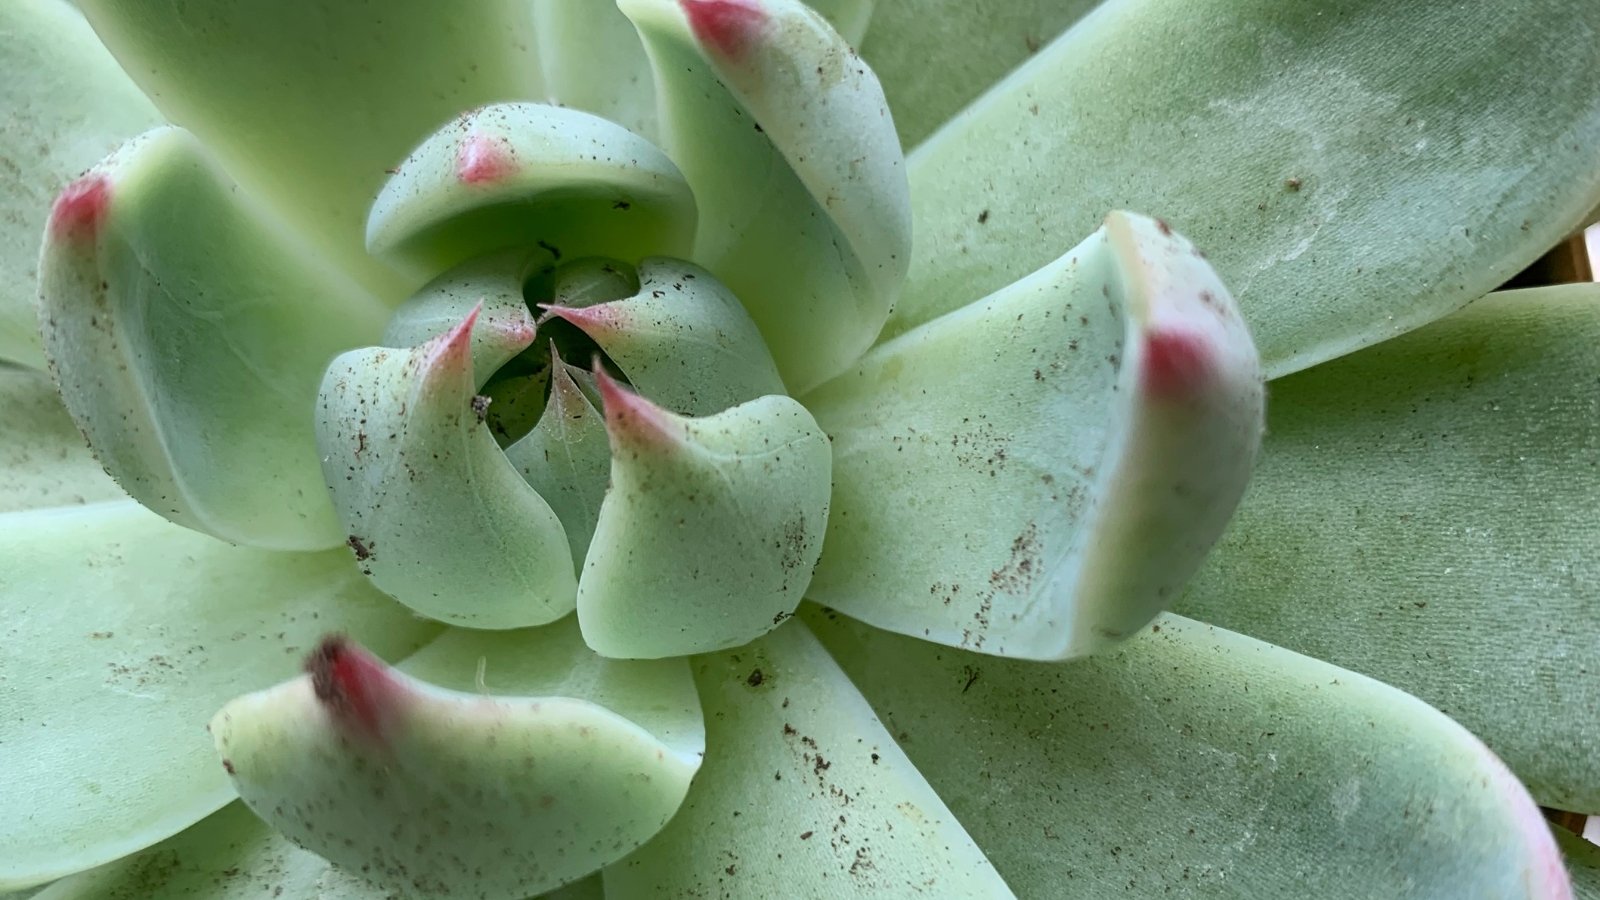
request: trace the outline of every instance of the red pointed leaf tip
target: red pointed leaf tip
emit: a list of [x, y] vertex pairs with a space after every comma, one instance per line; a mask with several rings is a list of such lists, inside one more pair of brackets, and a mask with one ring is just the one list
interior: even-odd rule
[[69, 184], [55, 200], [49, 220], [49, 230], [52, 238], [60, 240], [80, 239], [93, 240], [107, 213], [111, 198], [110, 178], [103, 174], [95, 173], [83, 177]]
[[702, 46], [722, 57], [732, 59], [741, 58], [760, 38], [767, 16], [754, 0], [679, 0], [695, 36]]
[[542, 303], [539, 307], [545, 310], [547, 316], [553, 316], [565, 320], [578, 328], [590, 337], [598, 339], [602, 335], [617, 331], [623, 324], [617, 311], [608, 304], [599, 304], [587, 307], [569, 307]]
[[518, 168], [513, 152], [505, 138], [474, 132], [459, 146], [456, 157], [456, 171], [458, 180], [465, 184], [481, 184], [497, 181], [514, 173]]
[[323, 639], [307, 658], [304, 668], [311, 677], [314, 694], [331, 716], [341, 727], [360, 735], [379, 738], [383, 726], [403, 689], [383, 662], [341, 635], [329, 635]]
[[427, 346], [429, 351], [426, 358], [425, 371], [435, 371], [448, 368], [466, 367], [470, 373], [471, 359], [471, 338], [474, 327], [482, 308], [481, 300], [459, 324], [435, 338]]
[[1146, 333], [1142, 377], [1145, 389], [1156, 396], [1170, 396], [1188, 394], [1210, 377], [1215, 361], [1213, 348], [1209, 339], [1200, 333], [1180, 328], [1159, 329]]
[[662, 410], [644, 398], [619, 384], [596, 365], [594, 369], [596, 382], [601, 398], [608, 430], [616, 438], [623, 438], [652, 443], [658, 443], [671, 440], [672, 434], [669, 422]]

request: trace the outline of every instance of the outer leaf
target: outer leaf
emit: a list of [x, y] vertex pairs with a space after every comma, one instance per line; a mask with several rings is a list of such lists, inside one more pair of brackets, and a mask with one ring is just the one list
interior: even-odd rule
[[391, 300], [404, 296], [404, 284], [364, 252], [362, 223], [386, 173], [427, 135], [460, 112], [488, 103], [539, 96], [541, 80], [526, 0], [483, 0], [464, 15], [456, 5], [429, 0], [390, 0], [381, 6], [320, 0], [233, 0], [175, 5], [136, 0], [82, 0], [79, 5], [120, 62], [172, 120], [193, 130], [247, 186], [278, 205], [277, 210]]
[[375, 200], [367, 224], [368, 249], [430, 274], [501, 248], [542, 246], [558, 260], [600, 255], [631, 261], [652, 254], [687, 256], [695, 227], [695, 199], [673, 162], [648, 141], [606, 120], [575, 110], [526, 103], [493, 105], [466, 113], [429, 137], [409, 155]]
[[53, 884], [37, 896], [39, 900], [232, 900], [283, 897], [305, 900], [385, 900], [389, 895], [332, 866], [324, 859], [293, 844], [254, 815], [243, 804], [233, 803], [171, 838], [142, 851]]
[[774, 628], [797, 608], [816, 564], [828, 518], [830, 459], [828, 441], [808, 412], [790, 397], [765, 396], [707, 418], [684, 418], [663, 410], [599, 375], [612, 451], [611, 483], [598, 515], [591, 548], [578, 585], [578, 616], [587, 644], [606, 656], [653, 658], [716, 650], [741, 645]]
[[0, 888], [40, 883], [118, 858], [171, 835], [221, 806], [233, 795], [213, 756], [201, 723], [226, 697], [292, 673], [297, 657], [326, 629], [360, 635], [384, 655], [408, 653], [435, 631], [367, 587], [343, 554], [283, 554], [233, 547], [169, 523], [130, 502], [0, 515], [0, 605], [4, 610], [6, 648], [0, 656], [0, 808], [11, 812], [0, 821]]
[[911, 149], [985, 90], [1096, 6], [1101, 0], [876, 0], [864, 41], [854, 41], [883, 84], [903, 145]]
[[[698, 708], [685, 662], [603, 663], [584, 650], [578, 630], [571, 623], [531, 634], [450, 633], [407, 663], [409, 671], [476, 691], [447, 689], [385, 667], [359, 649], [332, 638], [310, 659], [308, 676], [232, 702], [211, 723], [218, 747], [246, 803], [291, 838], [402, 897], [520, 898], [582, 878], [639, 846], [667, 822], [684, 798], [705, 749]], [[541, 696], [551, 684], [578, 692], [564, 696]], [[558, 664], [583, 656], [576, 678]]]
[[1254, 349], [1229, 295], [1191, 244], [1159, 222], [1115, 213], [1104, 228], [1057, 262], [1000, 292], [874, 349], [854, 369], [805, 398], [834, 444], [834, 495], [825, 552], [808, 597], [880, 627], [999, 655], [1057, 659], [1085, 654], [1134, 633], [1171, 602], [1225, 525], [1245, 486], [1261, 430], [1262, 394]]
[[674, 897], [887, 897], [910, 896], [996, 898], [1012, 896], [991, 865], [891, 738], [860, 694], [804, 626], [793, 622], [746, 647], [698, 659], [694, 669], [707, 714], [709, 758], [682, 809], [659, 837], [604, 873], [607, 897], [614, 899]]
[[1064, 667], [989, 659], [816, 616], [819, 634], [885, 720], [886, 725], [1014, 889], [1025, 896], [1106, 895], [1353, 898], [1454, 897], [1569, 898], [1570, 888], [1549, 830], [1524, 788], [1483, 745], [1458, 725], [1410, 696], [1364, 677], [1233, 633], [1166, 616], [1126, 648]]
[[900, 148], [876, 77], [824, 19], [797, 0], [621, 0], [619, 5], [637, 25], [656, 72], [665, 145], [691, 185], [702, 212], [694, 256], [738, 295], [760, 328], [790, 388], [801, 392], [843, 369], [872, 342], [888, 314], [906, 270], [910, 245], [910, 209]]
[[754, 322], [735, 296], [702, 268], [680, 260], [646, 259], [638, 265], [639, 289], [633, 297], [577, 308], [558, 306], [549, 311], [582, 329], [627, 376], [631, 384], [657, 404], [683, 415], [710, 415], [759, 396], [784, 393], [783, 382]]
[[160, 123], [159, 115], [107, 53], [79, 14], [64, 0], [8, 0], [0, 5], [0, 108], [7, 112], [0, 130], [0, 228], [0, 358], [42, 368], [45, 362], [38, 331], [37, 260], [51, 199], [75, 177], [112, 151], [120, 142]]
[[124, 495], [89, 452], [82, 437], [58, 399], [53, 381], [45, 374], [0, 364], [0, 512], [118, 499]]
[[513, 628], [550, 622], [574, 609], [576, 582], [562, 525], [547, 503], [519, 476], [482, 422], [482, 405], [476, 407], [471, 338], [478, 313], [475, 309], [457, 327], [409, 351], [372, 347], [343, 354], [332, 362], [324, 378], [315, 426], [328, 488], [349, 535], [347, 542], [377, 586], [416, 611], [441, 621], [481, 628]]
[[912, 273], [889, 333], [898, 333], [1020, 277], [1060, 253], [1062, 235], [1083, 234], [1110, 208], [1141, 208], [1163, 216], [1182, 232], [1200, 237], [1246, 313], [1270, 376], [1293, 371], [1424, 324], [1485, 293], [1533, 260], [1600, 203], [1600, 108], [1600, 5], [1586, 0], [1536, 0], [1513, 8], [1502, 4], [1449, 5], [1363, 0], [1288, 5], [1274, 0], [1112, 0], [991, 91], [917, 151], [911, 162], [917, 237]]
[[648, 138], [653, 136], [656, 117], [654, 83], [648, 60], [636, 30], [612, 0], [534, 0], [535, 28], [546, 93], [552, 103], [591, 112]]
[[66, 406], [112, 477], [135, 499], [180, 524], [235, 542], [279, 549], [326, 548], [342, 539], [322, 486], [308, 414], [321, 370], [339, 349], [373, 340], [381, 328], [380, 309], [358, 286], [327, 264], [235, 186], [186, 131], [156, 130], [131, 143], [65, 190], [55, 203], [41, 263], [43, 338]]
[[1484, 738], [1547, 806], [1600, 813], [1600, 756], [1578, 749], [1600, 745], [1600, 536], [1595, 517], [1600, 489], [1600, 284], [1499, 293], [1412, 335], [1274, 383], [1270, 437], [1252, 488], [1229, 532], [1179, 608], [1193, 615], [1382, 679], [1433, 704]]

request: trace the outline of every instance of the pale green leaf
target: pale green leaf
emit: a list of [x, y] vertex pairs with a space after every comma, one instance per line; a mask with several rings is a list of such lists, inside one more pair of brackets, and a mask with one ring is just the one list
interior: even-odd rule
[[695, 675], [706, 711], [708, 758], [681, 811], [659, 836], [605, 873], [606, 896], [614, 900], [690, 897], [943, 897], [985, 900], [1012, 896], [985, 857], [896, 744], [853, 685], [803, 625], [795, 621], [748, 646], [695, 660]]
[[427, 135], [462, 112], [492, 102], [537, 98], [542, 92], [531, 14], [526, 0], [482, 0], [465, 12], [457, 4], [426, 0], [387, 0], [380, 5], [319, 0], [217, 0], [200, 3], [152, 3], [147, 0], [79, 0], [79, 5], [119, 61], [171, 119], [196, 133], [243, 184], [270, 200], [281, 213], [387, 299], [399, 300], [416, 281], [399, 278], [364, 252], [363, 221], [387, 174]]
[[625, 375], [634, 388], [660, 406], [683, 415], [709, 415], [763, 395], [784, 393], [784, 384], [754, 322], [734, 295], [705, 270], [679, 259], [645, 259], [638, 264], [638, 290], [631, 297], [580, 307], [554, 306], [549, 311], [585, 331]]
[[1255, 350], [1228, 293], [1190, 243], [1157, 221], [1119, 212], [1084, 243], [1042, 270], [976, 303], [872, 349], [853, 369], [804, 398], [834, 445], [834, 489], [825, 552], [807, 597], [878, 626], [939, 642], [1001, 655], [1054, 659], [1083, 655], [1133, 633], [1173, 600], [1224, 527], [1245, 486], [1261, 431], [1262, 391]]
[[529, 345], [535, 334], [535, 320], [523, 297], [523, 284], [532, 272], [554, 261], [548, 250], [510, 249], [469, 260], [436, 277], [394, 310], [385, 328], [380, 344], [387, 347], [408, 348], [418, 346], [455, 327], [477, 308], [480, 327], [473, 328], [470, 338], [474, 386], [480, 388], [499, 368]]
[[174, 834], [227, 802], [233, 795], [204, 730], [204, 720], [228, 697], [295, 672], [302, 656], [324, 631], [347, 631], [386, 655], [407, 654], [436, 631], [366, 586], [344, 553], [292, 554], [237, 548], [171, 524], [130, 501], [0, 515], [0, 608], [4, 610], [0, 669], [0, 810], [0, 888], [42, 882], [118, 858]]
[[903, 161], [887, 105], [873, 74], [823, 18], [797, 0], [686, 0], [623, 0], [619, 4], [639, 28], [657, 76], [663, 142], [694, 191], [701, 213], [694, 257], [734, 291], [759, 326], [791, 391], [800, 392], [839, 372], [869, 346], [887, 317], [910, 257], [910, 209]]
[[38, 895], [38, 900], [264, 900], [391, 900], [394, 896], [332, 866], [327, 860], [299, 847], [268, 826], [241, 803], [232, 803], [165, 841], [108, 864], [59, 881]]
[[0, 358], [42, 368], [45, 362], [38, 332], [37, 261], [51, 200], [69, 182], [113, 150], [119, 143], [160, 123], [160, 116], [117, 66], [80, 15], [66, 0], [8, 0], [0, 5], [0, 109], [7, 111], [0, 125], [0, 261]]
[[1042, 664], [982, 657], [819, 615], [807, 617], [907, 753], [1014, 889], [1024, 896], [1161, 896], [1251, 898], [1563, 898], [1571, 896], [1559, 855], [1539, 810], [1511, 773], [1473, 735], [1416, 699], [1370, 679], [1252, 639], [1168, 615], [1124, 648], [1070, 664]]
[[406, 662], [405, 672], [387, 668], [359, 648], [334, 638], [322, 644], [304, 677], [230, 702], [211, 722], [216, 743], [245, 803], [292, 839], [401, 896], [517, 900], [582, 878], [625, 856], [661, 829], [681, 804], [704, 753], [704, 733], [687, 663], [601, 661], [585, 648], [574, 622], [523, 633], [450, 632]]
[[717, 650], [743, 644], [776, 627], [798, 607], [818, 558], [828, 517], [830, 466], [829, 442], [805, 407], [785, 396], [765, 396], [702, 419], [675, 415], [624, 389], [603, 374], [599, 377], [612, 453], [610, 487], [601, 506], [577, 591], [578, 616], [587, 644], [608, 656], [651, 658]]
[[1205, 249], [1244, 310], [1271, 376], [1293, 371], [1420, 326], [1495, 288], [1576, 227], [1600, 197], [1600, 4], [1585, 0], [1457, 5], [1376, 0], [1292, 4], [1274, 0], [1110, 0], [976, 102], [918, 149], [909, 160], [917, 232], [912, 271], [888, 333], [897, 333], [1002, 286], [1059, 255], [1070, 236], [1088, 232], [1110, 208], [1132, 208], [1163, 217]]
[[123, 498], [123, 491], [104, 472], [60, 402], [52, 379], [46, 374], [0, 363], [0, 513]]
[[[576, 580], [563, 527], [547, 503], [521, 478], [484, 423], [485, 406], [476, 397], [471, 338], [480, 313], [475, 309], [453, 328], [412, 349], [365, 348], [343, 354], [331, 362], [323, 381], [314, 421], [326, 483], [348, 535], [347, 543], [375, 585], [417, 612], [444, 622], [482, 628], [514, 628], [551, 622], [574, 609]], [[482, 326], [517, 330], [493, 343], [510, 346], [533, 337], [519, 324], [506, 319]]]
[[572, 553], [574, 572], [580, 572], [591, 541], [598, 515], [609, 481], [611, 454], [604, 418], [574, 379], [574, 371], [556, 356], [550, 375], [549, 399], [533, 430], [505, 450], [506, 457], [528, 483], [547, 502], [562, 524]]
[[546, 95], [551, 103], [591, 112], [647, 138], [653, 137], [656, 117], [654, 83], [648, 60], [636, 30], [612, 0], [534, 0], [533, 11]]
[[1098, 4], [1099, 0], [877, 0], [870, 4], [855, 0], [856, 5], [874, 6], [864, 41], [857, 42], [862, 55], [880, 77], [904, 146], [912, 148], [997, 81]]
[[41, 262], [43, 338], [67, 408], [112, 477], [138, 501], [178, 523], [233, 542], [278, 549], [323, 549], [343, 540], [322, 483], [309, 414], [323, 367], [340, 350], [372, 341], [381, 331], [381, 306], [258, 205], [221, 171], [191, 134], [164, 127], [131, 142], [62, 192], [54, 207]]
[[1269, 431], [1260, 466], [1232, 526], [1178, 608], [1184, 613], [1380, 678], [1435, 705], [1484, 739], [1547, 806], [1600, 813], [1600, 693], [1600, 528], [1594, 515], [1600, 496], [1600, 285], [1587, 284], [1496, 294], [1411, 335], [1273, 383]]
[[430, 276], [479, 255], [509, 247], [543, 247], [557, 260], [610, 255], [630, 262], [646, 255], [688, 256], [696, 222], [695, 199], [674, 163], [654, 145], [618, 125], [582, 111], [529, 103], [506, 103], [469, 111], [426, 138], [401, 164], [374, 201], [365, 232], [368, 249]]

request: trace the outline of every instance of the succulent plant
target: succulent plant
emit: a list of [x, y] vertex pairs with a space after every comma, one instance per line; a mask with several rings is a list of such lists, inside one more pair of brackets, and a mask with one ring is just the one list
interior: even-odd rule
[[617, 0], [435, 2], [11, 0], [0, 6], [2, 219], [0, 223], [0, 599], [0, 890], [43, 887], [36, 897], [586, 897], [1105, 896], [1600, 897], [1600, 852], [1547, 826], [1538, 807], [1600, 815], [1600, 528], [1600, 285], [1493, 291], [1600, 209], [1600, 8], [1585, 0], [1484, 4], [1244, 0]]

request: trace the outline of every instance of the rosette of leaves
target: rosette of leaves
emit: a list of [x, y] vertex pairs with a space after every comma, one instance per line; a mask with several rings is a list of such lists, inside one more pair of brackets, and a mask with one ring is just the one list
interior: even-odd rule
[[491, 0], [438, 2], [10, 0], [0, 10], [4, 159], [0, 515], [0, 886], [45, 897], [1103, 896], [1108, 894], [1563, 897], [1596, 889], [1595, 852], [1565, 838], [1571, 873], [1536, 805], [1600, 814], [1600, 600], [1593, 509], [1600, 500], [1600, 289], [1590, 285], [1490, 293], [1600, 207], [1600, 7], [1574, 0], [1482, 5], [1248, 0], [973, 3], [966, 0]]

